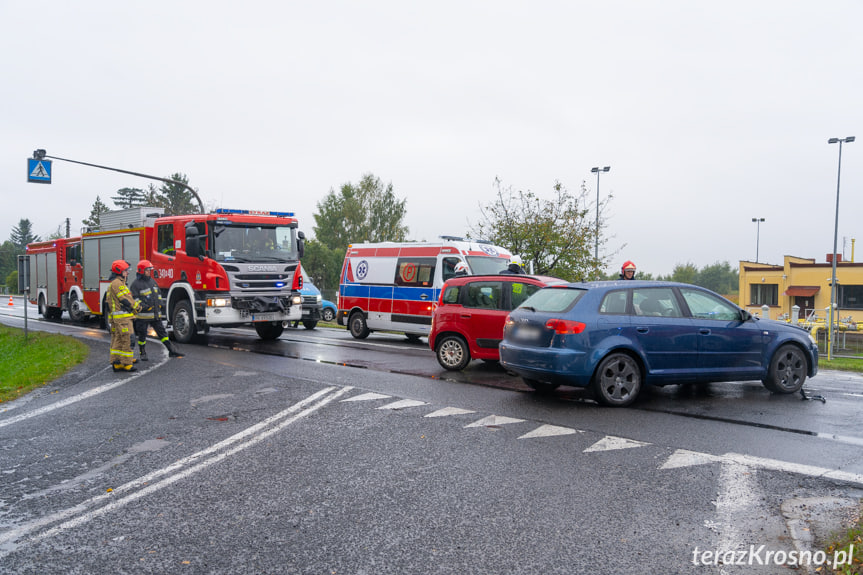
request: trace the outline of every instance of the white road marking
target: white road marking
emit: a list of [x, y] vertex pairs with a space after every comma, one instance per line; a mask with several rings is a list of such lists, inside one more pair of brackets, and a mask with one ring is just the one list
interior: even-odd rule
[[828, 478], [856, 484], [863, 485], [863, 475], [850, 472], [826, 468], [734, 453], [727, 453], [723, 455], [713, 455], [685, 450], [676, 450], [659, 469], [671, 469], [716, 462], [729, 463], [734, 463], [752, 468], [758, 468], [785, 472], [814, 477]]
[[446, 407], [429, 414], [423, 416], [427, 418], [436, 417], [441, 417], [455, 415], [475, 413], [475, 411], [460, 408], [452, 407]]
[[[758, 486], [754, 476], [754, 471], [744, 465], [727, 462], [721, 466], [719, 482], [719, 491], [715, 504], [717, 511], [717, 520], [708, 525], [720, 534], [716, 550], [722, 553], [739, 549], [747, 540], [745, 533], [737, 527], [740, 520], [754, 515], [758, 504]], [[724, 566], [720, 566], [719, 572], [724, 574], [728, 572]]]
[[166, 360], [153, 364], [149, 369], [136, 372], [130, 376], [120, 375], [120, 379], [107, 384], [102, 385], [79, 394], [42, 407], [29, 412], [20, 414], [6, 419], [0, 420], [0, 427], [4, 427], [18, 422], [45, 414], [111, 390], [131, 382], [159, 366], [163, 364]]
[[517, 439], [523, 439], [554, 436], [567, 435], [584, 432], [582, 431], [571, 428], [545, 424], [532, 431], [521, 436]]
[[359, 395], [349, 398], [342, 400], [342, 402], [363, 401], [382, 399], [390, 398], [392, 396], [375, 393], [371, 392]]
[[408, 399], [404, 399], [395, 402], [378, 407], [377, 409], [382, 410], [396, 410], [405, 408], [421, 406], [427, 404], [421, 401]]
[[583, 451], [584, 453], [600, 451], [606, 451], [642, 447], [651, 444], [639, 441], [613, 436], [606, 436]]
[[[346, 387], [333, 392], [337, 388], [329, 387], [319, 391], [284, 410], [210, 447], [179, 460], [168, 466], [145, 475], [116, 488], [112, 492], [93, 497], [71, 508], [33, 520], [0, 535], [0, 557], [14, 550], [13, 542], [34, 532], [41, 528], [59, 521], [64, 522], [30, 538], [31, 542], [50, 537], [65, 530], [82, 525], [95, 518], [120, 508], [127, 504], [159, 490], [202, 470], [266, 439], [302, 418], [307, 416], [348, 392], [353, 387]], [[238, 444], [225, 451], [216, 453], [234, 443]], [[122, 498], [116, 499], [118, 494], [131, 492]], [[107, 501], [112, 500], [102, 507], [92, 508]], [[165, 476], [168, 476], [155, 483], [152, 481]], [[303, 411], [298, 411], [313, 403]]]
[[494, 415], [492, 415], [465, 426], [466, 428], [495, 426], [522, 422], [526, 420]]

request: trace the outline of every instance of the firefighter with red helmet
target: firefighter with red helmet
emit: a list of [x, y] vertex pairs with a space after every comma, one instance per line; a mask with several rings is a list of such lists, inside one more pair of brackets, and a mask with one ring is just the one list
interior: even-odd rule
[[138, 263], [136, 278], [130, 286], [131, 296], [141, 305], [134, 321], [134, 331], [137, 338], [137, 343], [139, 350], [139, 357], [141, 361], [148, 361], [145, 347], [148, 328], [152, 327], [162, 343], [167, 348], [170, 357], [183, 357], [183, 355], [169, 339], [168, 334], [161, 320], [159, 301], [160, 290], [153, 277], [154, 265], [148, 260], [144, 259]]
[[126, 372], [137, 371], [133, 364], [134, 360], [131, 342], [131, 337], [133, 329], [133, 319], [138, 306], [126, 284], [130, 264], [123, 260], [115, 260], [111, 266], [110, 284], [106, 294], [106, 300], [108, 307], [109, 323], [112, 336], [110, 352], [111, 363], [114, 372]]
[[627, 260], [622, 266], [620, 275], [620, 279], [625, 280], [635, 280], [636, 266], [633, 261]]

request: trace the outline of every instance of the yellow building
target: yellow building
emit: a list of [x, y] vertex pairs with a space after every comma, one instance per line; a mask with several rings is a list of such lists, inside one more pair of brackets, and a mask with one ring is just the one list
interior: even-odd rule
[[[828, 253], [826, 262], [818, 263], [813, 259], [785, 256], [783, 266], [743, 261], [739, 261], [739, 306], [761, 316], [762, 305], [769, 306], [769, 319], [784, 319], [791, 316], [793, 305], [799, 306], [799, 318], [824, 321], [827, 316], [831, 295], [832, 264]], [[853, 323], [863, 323], [863, 263], [843, 262], [839, 254], [836, 272], [838, 288], [836, 322], [844, 321], [850, 317]]]

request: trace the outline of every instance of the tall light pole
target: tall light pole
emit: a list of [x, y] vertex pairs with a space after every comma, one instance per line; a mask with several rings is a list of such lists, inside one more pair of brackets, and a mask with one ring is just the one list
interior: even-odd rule
[[839, 197], [841, 174], [841, 167], [842, 147], [843, 143], [850, 143], [855, 141], [855, 136], [851, 136], [844, 138], [830, 138], [827, 143], [832, 144], [839, 143], [839, 156], [837, 178], [836, 208], [835, 212], [834, 239], [832, 259], [832, 270], [830, 312], [828, 336], [828, 361], [832, 359], [833, 347], [833, 332], [835, 323], [834, 320], [837, 301], [836, 302], [837, 290], [837, 280], [836, 276], [837, 262], [838, 216], [839, 218]]
[[756, 254], [756, 264], [759, 260], [759, 254], [760, 232], [760, 223], [765, 221], [765, 218], [752, 218], [752, 222], [757, 223], [757, 231]]
[[596, 190], [597, 197], [596, 204], [596, 230], [595, 253], [595, 258], [598, 262], [598, 245], [600, 228], [599, 227], [599, 210], [600, 206], [599, 193], [599, 188], [600, 172], [610, 172], [610, 166], [606, 166], [602, 168], [596, 167], [591, 167], [591, 172], [596, 174], [597, 179]]

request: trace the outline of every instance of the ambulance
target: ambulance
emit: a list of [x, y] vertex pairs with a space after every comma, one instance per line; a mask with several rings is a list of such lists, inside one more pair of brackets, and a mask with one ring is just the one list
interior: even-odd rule
[[347, 325], [352, 336], [357, 339], [364, 339], [373, 331], [382, 330], [403, 332], [411, 342], [429, 334], [433, 308], [437, 301], [444, 282], [455, 275], [455, 266], [464, 261], [472, 275], [497, 274], [506, 269], [512, 256], [509, 250], [486, 242], [450, 236], [440, 236], [440, 242], [388, 242], [353, 244], [348, 247], [340, 278], [337, 320], [338, 325]]

